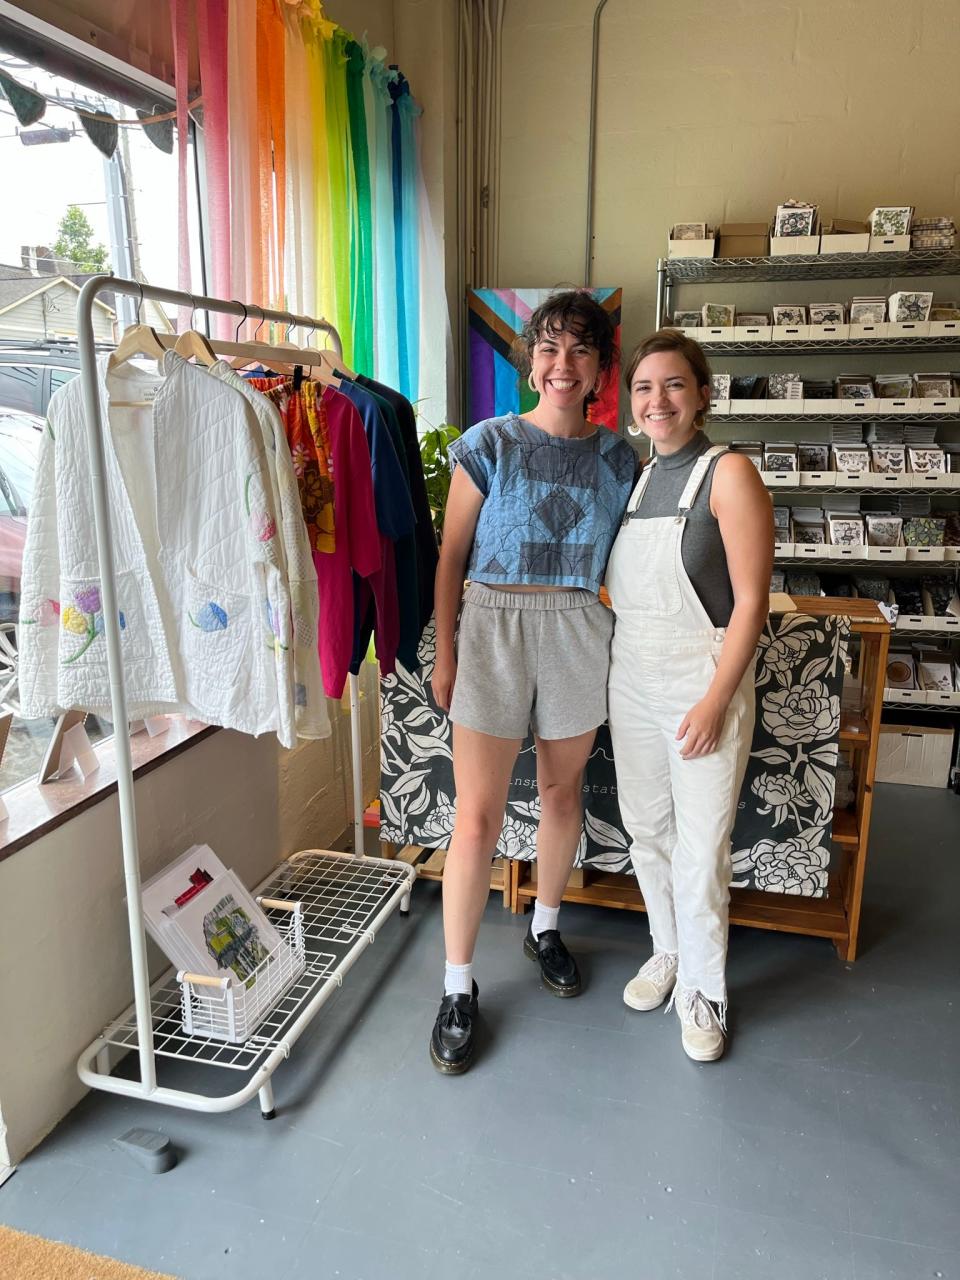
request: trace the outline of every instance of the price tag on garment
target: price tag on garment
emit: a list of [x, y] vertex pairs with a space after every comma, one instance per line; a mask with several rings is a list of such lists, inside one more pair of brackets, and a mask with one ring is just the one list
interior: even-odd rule
[[99, 760], [83, 725], [78, 724], [66, 731], [63, 736], [57, 773], [61, 778], [76, 764], [85, 780], [99, 769]]

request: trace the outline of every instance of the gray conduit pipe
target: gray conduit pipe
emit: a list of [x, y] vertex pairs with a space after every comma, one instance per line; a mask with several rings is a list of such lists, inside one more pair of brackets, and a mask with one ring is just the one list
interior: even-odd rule
[[594, 194], [598, 71], [600, 19], [607, 0], [599, 0], [593, 18], [592, 56], [587, 179], [586, 234], [584, 269], [584, 285], [589, 286], [591, 282], [592, 268], [592, 251], [594, 216]]

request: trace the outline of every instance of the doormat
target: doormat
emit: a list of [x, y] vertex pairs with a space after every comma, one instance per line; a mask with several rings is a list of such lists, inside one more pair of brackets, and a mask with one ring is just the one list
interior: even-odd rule
[[175, 1280], [177, 1278], [147, 1270], [63, 1244], [0, 1226], [0, 1280]]

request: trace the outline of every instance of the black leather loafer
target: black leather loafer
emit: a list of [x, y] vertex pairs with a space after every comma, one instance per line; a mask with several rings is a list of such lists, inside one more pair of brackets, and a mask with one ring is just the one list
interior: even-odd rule
[[539, 962], [542, 980], [551, 992], [560, 997], [571, 997], [579, 995], [582, 989], [581, 978], [575, 961], [563, 942], [558, 930], [544, 930], [536, 940], [532, 935], [532, 920], [523, 944], [525, 954], [531, 959]]
[[465, 1072], [471, 1064], [474, 1048], [476, 1023], [478, 1015], [478, 985], [473, 982], [471, 995], [461, 994], [446, 995], [442, 998], [431, 1036], [430, 1054], [433, 1064], [442, 1074], [459, 1074]]

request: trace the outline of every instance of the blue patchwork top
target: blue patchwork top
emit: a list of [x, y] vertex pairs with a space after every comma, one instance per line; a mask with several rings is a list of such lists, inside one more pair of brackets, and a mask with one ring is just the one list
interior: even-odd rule
[[573, 439], [554, 436], [514, 414], [478, 422], [447, 448], [452, 468], [460, 464], [484, 497], [467, 571], [470, 580], [491, 584], [558, 586], [599, 591], [611, 547], [639, 470], [637, 455], [626, 440], [602, 426], [588, 437]]

